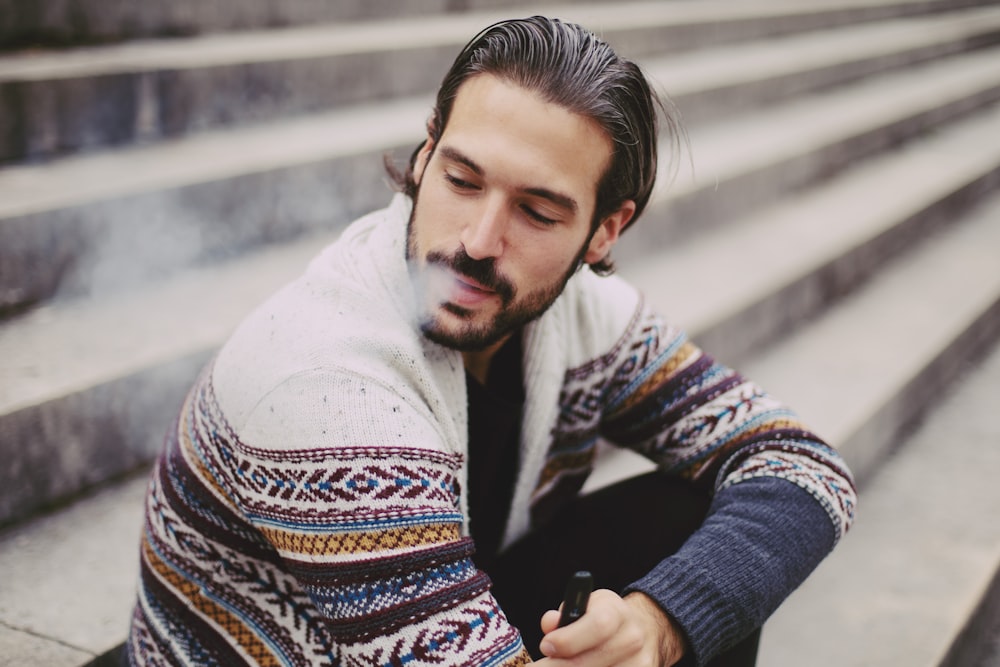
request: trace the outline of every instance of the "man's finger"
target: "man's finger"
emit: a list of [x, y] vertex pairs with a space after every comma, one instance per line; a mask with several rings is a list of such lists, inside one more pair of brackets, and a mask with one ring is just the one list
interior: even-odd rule
[[[623, 601], [616, 593], [606, 590], [594, 591], [586, 613], [571, 625], [552, 629], [547, 632], [541, 644], [542, 653], [547, 656], [564, 658], [582, 654], [608, 642], [620, 628], [623, 618]], [[551, 622], [551, 613], [557, 625], [559, 617], [558, 612], [547, 612], [543, 619], [543, 632], [546, 628], [545, 621]]]

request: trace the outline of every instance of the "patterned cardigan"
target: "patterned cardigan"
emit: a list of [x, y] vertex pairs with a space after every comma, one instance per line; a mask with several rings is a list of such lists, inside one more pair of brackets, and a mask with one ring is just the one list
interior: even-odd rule
[[[150, 480], [140, 558], [139, 590], [127, 646], [128, 660], [137, 665], [514, 665], [531, 661], [490, 592], [490, 581], [472, 562], [465, 493], [466, 395], [461, 355], [425, 340], [414, 325], [412, 293], [403, 253], [409, 201], [398, 195], [389, 207], [361, 219], [311, 263], [305, 274], [267, 301], [245, 320], [192, 388]], [[759, 625], [832, 547], [852, 520], [856, 498], [850, 474], [838, 454], [805, 428], [782, 404], [710, 357], [648, 310], [636, 290], [617, 278], [600, 278], [583, 269], [546, 314], [525, 328], [523, 370], [526, 392], [519, 471], [504, 539], [507, 545], [577, 493], [593, 466], [598, 439], [638, 450], [665, 471], [713, 485], [716, 497], [705, 526], [677, 553], [632, 587], [650, 593], [683, 626], [699, 664]]]

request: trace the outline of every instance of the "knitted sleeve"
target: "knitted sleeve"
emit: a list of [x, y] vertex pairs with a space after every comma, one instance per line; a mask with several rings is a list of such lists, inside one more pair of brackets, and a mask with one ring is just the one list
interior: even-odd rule
[[856, 497], [850, 473], [840, 455], [798, 419], [792, 410], [751, 381], [713, 359], [689, 340], [681, 330], [671, 327], [643, 306], [604, 371], [607, 378], [601, 387], [604, 408], [600, 426], [602, 436], [613, 442], [636, 450], [657, 463], [665, 471], [713, 485], [716, 491], [755, 477], [783, 478], [805, 489], [826, 511], [838, 540], [852, 521]]
[[789, 408], [738, 373], [713, 359], [644, 307], [640, 309], [616, 355], [607, 365], [601, 434], [611, 441], [638, 450], [666, 471], [710, 487], [715, 494], [707, 520], [680, 551], [631, 588], [648, 593], [684, 627], [699, 665], [760, 625], [828, 553], [853, 521], [856, 494], [851, 475], [839, 454], [805, 426]]
[[[427, 433], [404, 419], [393, 433], [355, 413], [358, 441], [338, 444], [298, 441], [248, 444], [226, 419], [215, 400], [210, 381], [203, 381], [194, 394], [177, 439], [184, 468], [193, 471], [188, 487], [199, 485], [213, 492], [211, 501], [182, 502], [175, 519], [159, 531], [159, 550], [178, 591], [214, 601], [209, 610], [223, 609], [225, 622], [205, 622], [203, 628], [217, 636], [185, 639], [186, 645], [246, 644], [243, 660], [263, 664], [426, 665], [436, 664], [515, 665], [530, 662], [516, 629], [510, 626], [488, 589], [490, 581], [471, 563], [472, 539], [462, 536], [458, 481], [462, 458], [416, 441]], [[208, 523], [199, 518], [200, 529], [177, 541], [183, 516], [202, 513], [211, 505], [221, 519]], [[294, 404], [268, 396], [257, 409], [267, 411]], [[390, 407], [403, 412], [406, 403], [397, 399]], [[371, 438], [382, 438], [383, 446], [371, 446]], [[368, 393], [377, 393], [377, 385], [367, 383]], [[390, 398], [370, 396], [379, 405]]]

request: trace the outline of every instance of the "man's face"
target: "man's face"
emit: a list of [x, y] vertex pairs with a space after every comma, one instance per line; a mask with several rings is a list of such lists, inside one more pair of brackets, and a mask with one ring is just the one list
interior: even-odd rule
[[605, 256], [635, 207], [631, 201], [604, 220], [591, 237], [598, 182], [611, 158], [611, 140], [594, 121], [547, 102], [532, 92], [487, 74], [468, 79], [459, 89], [448, 123], [437, 145], [428, 142], [418, 156], [414, 173], [419, 187], [409, 225], [407, 254], [422, 310], [421, 326], [428, 338], [449, 347], [467, 351], [488, 349], [543, 313], [559, 295], [581, 259], [589, 264]]

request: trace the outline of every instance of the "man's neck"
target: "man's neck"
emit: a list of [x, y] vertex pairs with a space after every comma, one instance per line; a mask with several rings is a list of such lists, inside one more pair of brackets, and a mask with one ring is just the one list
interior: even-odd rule
[[501, 349], [510, 337], [510, 334], [499, 341], [488, 347], [481, 350], [469, 351], [462, 352], [464, 365], [467, 372], [481, 384], [485, 386], [492, 361], [497, 351]]

